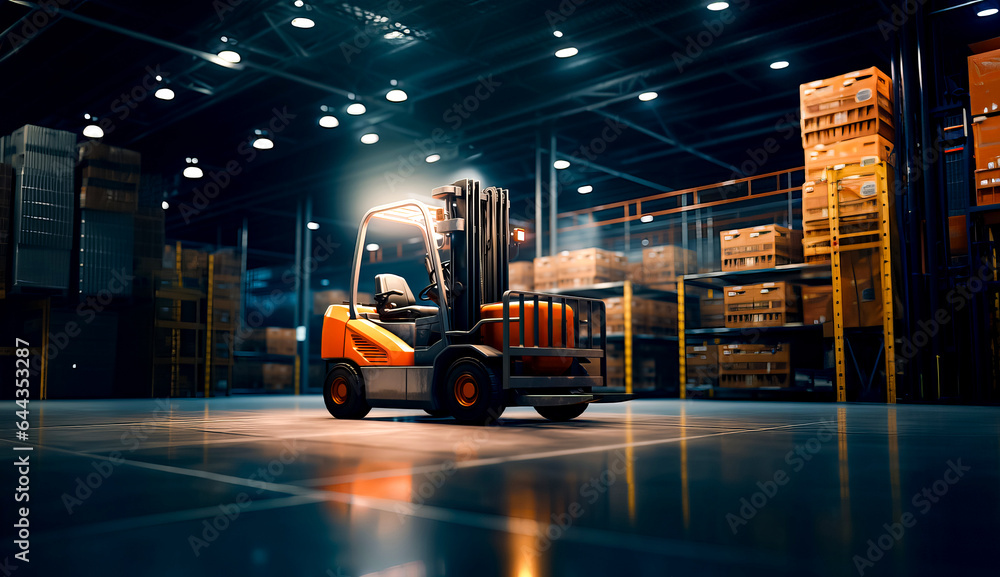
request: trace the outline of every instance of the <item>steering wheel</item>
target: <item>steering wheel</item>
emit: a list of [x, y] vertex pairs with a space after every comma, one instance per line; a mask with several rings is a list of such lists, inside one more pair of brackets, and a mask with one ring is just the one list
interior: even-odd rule
[[[439, 300], [438, 283], [434, 279], [433, 271], [431, 271], [430, 275], [432, 282], [422, 289], [418, 294], [418, 298], [422, 300], [428, 300], [433, 302], [439, 306], [441, 306]], [[450, 278], [450, 260], [441, 262], [442, 271], [446, 281]]]

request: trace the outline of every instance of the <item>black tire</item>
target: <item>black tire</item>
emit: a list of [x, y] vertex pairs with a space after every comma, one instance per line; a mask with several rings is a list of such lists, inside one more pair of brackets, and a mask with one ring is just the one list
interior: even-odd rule
[[446, 417], [450, 416], [450, 412], [446, 409], [424, 409], [425, 413], [432, 417]]
[[467, 425], [484, 425], [496, 423], [505, 408], [502, 386], [494, 370], [474, 359], [466, 357], [455, 362], [449, 370], [443, 393], [444, 400], [449, 412], [459, 423]]
[[325, 403], [328, 410], [336, 419], [362, 419], [370, 412], [371, 408], [365, 397], [363, 378], [354, 368], [346, 364], [337, 364], [328, 374], [324, 384], [323, 394]]
[[537, 406], [533, 408], [543, 417], [551, 421], [562, 422], [571, 420], [581, 415], [586, 409], [589, 403], [580, 403], [571, 405], [545, 406]]

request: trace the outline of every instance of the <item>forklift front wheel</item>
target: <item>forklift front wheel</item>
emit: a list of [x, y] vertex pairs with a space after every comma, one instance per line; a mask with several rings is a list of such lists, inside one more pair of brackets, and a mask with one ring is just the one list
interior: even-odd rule
[[552, 406], [536, 406], [535, 409], [541, 416], [551, 421], [562, 422], [571, 420], [581, 415], [586, 409], [589, 403], [578, 403], [580, 404]]
[[362, 378], [350, 365], [338, 364], [328, 373], [324, 386], [324, 401], [329, 412], [335, 417], [341, 419], [360, 419], [364, 417], [370, 412], [371, 408], [366, 400]]
[[452, 416], [462, 424], [477, 425], [485, 425], [498, 420], [504, 409], [502, 386], [494, 371], [476, 360], [466, 357], [456, 362], [449, 370], [445, 392], [447, 407]]

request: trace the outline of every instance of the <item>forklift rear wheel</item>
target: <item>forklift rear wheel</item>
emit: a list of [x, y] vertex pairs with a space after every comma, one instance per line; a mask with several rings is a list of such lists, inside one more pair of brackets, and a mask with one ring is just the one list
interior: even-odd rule
[[341, 419], [360, 419], [364, 417], [370, 412], [371, 408], [366, 400], [362, 378], [350, 365], [338, 364], [328, 373], [324, 386], [324, 401], [329, 412], [335, 417]]
[[450, 416], [450, 412], [446, 409], [424, 409], [425, 413], [432, 417], [445, 417]]
[[454, 363], [448, 374], [444, 394], [449, 413], [462, 424], [475, 425], [485, 425], [498, 420], [504, 409], [502, 386], [494, 371], [476, 360], [467, 357]]
[[535, 409], [541, 416], [551, 421], [562, 422], [571, 420], [581, 415], [586, 409], [589, 403], [578, 403], [580, 404], [551, 406], [536, 406]]

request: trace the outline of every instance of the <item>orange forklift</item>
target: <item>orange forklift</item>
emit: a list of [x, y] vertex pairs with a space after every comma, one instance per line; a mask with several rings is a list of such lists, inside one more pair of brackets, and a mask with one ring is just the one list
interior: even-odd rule
[[[508, 190], [492, 187], [481, 190], [479, 181], [464, 180], [432, 190], [433, 198], [445, 206], [433, 207], [414, 199], [378, 206], [368, 211], [360, 224], [350, 283], [350, 302], [327, 307], [322, 330], [322, 355], [328, 366], [322, 394], [329, 412], [338, 419], [362, 419], [374, 407], [421, 409], [436, 417], [452, 416], [462, 424], [482, 425], [497, 421], [507, 406], [533, 406], [541, 416], [554, 421], [566, 421], [582, 415], [589, 403], [627, 401], [628, 395], [598, 392], [607, 385], [605, 306], [600, 300], [550, 294], [508, 290], [509, 248], [524, 239], [523, 229], [510, 230]], [[418, 228], [425, 248], [424, 264], [430, 281], [416, 296], [430, 304], [420, 305], [403, 277], [387, 273], [374, 276], [374, 303], [358, 303], [358, 286], [369, 224], [377, 218]]]

